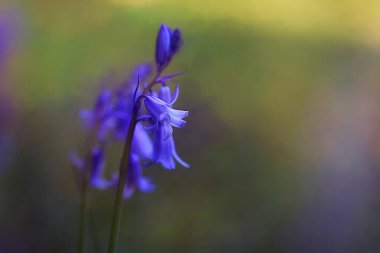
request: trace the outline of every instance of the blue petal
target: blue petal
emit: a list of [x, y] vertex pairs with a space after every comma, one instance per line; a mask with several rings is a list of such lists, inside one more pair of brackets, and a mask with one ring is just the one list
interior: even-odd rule
[[139, 190], [143, 191], [144, 192], [150, 192], [154, 190], [155, 189], [155, 185], [152, 183], [150, 179], [146, 178], [141, 178], [139, 182], [138, 181], [138, 186]]
[[159, 90], [159, 92], [158, 97], [163, 101], [167, 103], [169, 103], [171, 100], [171, 92], [170, 87], [166, 86], [162, 86]]
[[167, 140], [168, 138], [172, 136], [173, 130], [171, 126], [170, 122], [169, 122], [166, 120], [163, 121], [163, 127], [162, 125], [163, 131], [163, 140]]
[[90, 178], [90, 185], [93, 187], [100, 189], [105, 189], [106, 187], [110, 186], [110, 182], [107, 181], [102, 178], [102, 174], [105, 164], [104, 153], [103, 149], [99, 147], [95, 147], [93, 150], [92, 155], [91, 165]]
[[162, 166], [167, 169], [175, 169], [175, 164], [174, 160], [172, 156], [172, 147], [170, 139], [173, 139], [170, 137], [165, 140], [162, 139], [158, 142], [160, 143], [159, 156], [158, 161], [161, 162]]
[[186, 168], [190, 168], [190, 165], [184, 161], [180, 158], [176, 151], [174, 140], [173, 138], [171, 139], [172, 145], [172, 153], [173, 157], [177, 160], [176, 161]]
[[160, 115], [164, 113], [166, 113], [165, 103], [157, 98], [152, 97], [148, 96], [145, 100], [145, 104], [147, 109], [152, 116], [156, 119], [160, 118]]
[[145, 130], [141, 123], [137, 123], [136, 127], [133, 140], [132, 149], [143, 158], [150, 159], [152, 159], [153, 155], [153, 145], [151, 140], [148, 134]]
[[173, 96], [172, 97], [169, 103], [171, 105], [173, 105], [176, 101], [178, 99], [179, 93], [179, 85], [176, 85]]
[[169, 108], [168, 107], [170, 121], [172, 125], [179, 128], [183, 127], [186, 123], [187, 122], [181, 119], [187, 116], [188, 116], [188, 111], [177, 110]]

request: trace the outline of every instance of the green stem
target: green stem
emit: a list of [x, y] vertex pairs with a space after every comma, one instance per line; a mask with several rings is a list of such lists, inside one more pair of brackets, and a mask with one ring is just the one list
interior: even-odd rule
[[92, 148], [96, 142], [96, 135], [98, 130], [98, 126], [97, 124], [92, 134], [88, 137], [87, 144], [87, 153], [85, 157], [82, 173], [79, 178], [80, 195], [81, 199], [80, 208], [80, 219], [79, 232], [78, 249], [78, 253], [85, 253], [87, 244], [86, 242], [87, 234], [87, 216], [88, 212], [89, 192], [89, 177], [90, 169], [92, 162]]
[[127, 170], [130, 158], [131, 149], [134, 132], [136, 126], [137, 116], [137, 111], [133, 110], [130, 126], [128, 130], [127, 137], [125, 141], [124, 148], [119, 170], [119, 179], [117, 187], [116, 197], [115, 201], [113, 217], [109, 244], [109, 248], [108, 253], [116, 253], [116, 247], [117, 243], [120, 224], [121, 216], [121, 211], [122, 207], [124, 186], [126, 181]]
[[87, 220], [88, 198], [88, 178], [87, 173], [84, 172], [85, 175], [84, 175], [81, 186], [81, 197], [80, 218], [80, 232], [78, 244], [78, 253], [82, 253], [86, 252], [86, 244]]

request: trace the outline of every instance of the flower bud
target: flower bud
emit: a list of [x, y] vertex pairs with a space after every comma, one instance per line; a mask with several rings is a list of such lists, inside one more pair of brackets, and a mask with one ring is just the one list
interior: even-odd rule
[[173, 33], [171, 37], [171, 57], [176, 53], [178, 52], [181, 47], [183, 43], [181, 31], [177, 28], [173, 31]]
[[155, 56], [157, 65], [161, 67], [167, 64], [169, 59], [171, 58], [171, 42], [172, 32], [170, 28], [166, 25], [162, 24], [159, 30], [156, 41], [156, 52]]

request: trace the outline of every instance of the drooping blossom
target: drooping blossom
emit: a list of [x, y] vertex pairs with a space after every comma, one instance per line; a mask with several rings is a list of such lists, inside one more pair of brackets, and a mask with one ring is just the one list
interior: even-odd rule
[[98, 96], [96, 100], [92, 109], [85, 109], [80, 111], [80, 117], [84, 122], [86, 127], [90, 129], [95, 127], [97, 130], [99, 140], [100, 139], [104, 139], [106, 134], [108, 130], [112, 128], [114, 124], [112, 114], [112, 93], [108, 90], [102, 90]]
[[[100, 189], [104, 189], [112, 185], [112, 182], [104, 179], [103, 173], [105, 166], [105, 160], [104, 147], [100, 146], [95, 146], [92, 150], [89, 161], [84, 158], [80, 158], [75, 152], [71, 152], [70, 157], [70, 161], [72, 165], [76, 167], [79, 171], [81, 176], [85, 173], [89, 173], [89, 185], [94, 188]], [[88, 171], [84, 171], [88, 168]], [[88, 164], [85, 163], [88, 162]]]
[[148, 128], [154, 130], [154, 147], [153, 162], [160, 162], [164, 168], [171, 169], [175, 169], [175, 164], [174, 159], [187, 169], [190, 166], [180, 158], [176, 151], [173, 136], [173, 131], [172, 126], [179, 128], [183, 127], [187, 123], [182, 119], [188, 115], [187, 111], [173, 109], [172, 106], [177, 100], [179, 93], [179, 88], [177, 85], [173, 96], [172, 97], [170, 87], [164, 85], [159, 90], [158, 96], [147, 96], [145, 101], [146, 107], [150, 114], [151, 115], [153, 124]]

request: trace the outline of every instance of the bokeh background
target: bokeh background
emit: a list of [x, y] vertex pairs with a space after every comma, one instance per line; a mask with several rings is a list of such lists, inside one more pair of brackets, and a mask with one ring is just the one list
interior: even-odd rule
[[[172, 172], [156, 167], [147, 168], [144, 173], [153, 179], [158, 188], [153, 193], [136, 195], [125, 204], [119, 252], [302, 252], [363, 253], [380, 251], [380, 186], [380, 0], [315, 0], [239, 0], [197, 0], [187, 1], [165, 0], [75, 0], [57, 1], [35, 0], [0, 0], [0, 253], [75, 252], [78, 235], [79, 201], [78, 191], [68, 160], [68, 153], [71, 148], [80, 149], [86, 136], [78, 116], [80, 108], [89, 108], [103, 82], [112, 87], [128, 77], [129, 72], [137, 63], [153, 61], [155, 36], [161, 22], [181, 29], [186, 43], [168, 71], [187, 71], [176, 79], [181, 85], [181, 96], [177, 107], [190, 110], [187, 127], [175, 133], [178, 152], [193, 167], [189, 170], [179, 167]], [[114, 195], [112, 190], [91, 192], [92, 220], [88, 244], [89, 252], [105, 252], [108, 239]], [[117, 168], [122, 146], [116, 144], [108, 155], [107, 175]]]

